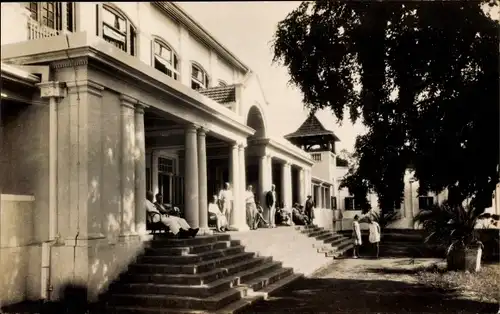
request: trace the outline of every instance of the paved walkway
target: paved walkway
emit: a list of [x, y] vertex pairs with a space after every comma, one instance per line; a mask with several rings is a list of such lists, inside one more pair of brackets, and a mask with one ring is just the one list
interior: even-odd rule
[[337, 260], [326, 269], [320, 272], [316, 278], [306, 278], [299, 280], [284, 290], [268, 300], [255, 305], [245, 311], [245, 313], [408, 313], [497, 313], [498, 305], [471, 300], [467, 300], [451, 291], [440, 291], [418, 284], [411, 274], [415, 272], [415, 268], [432, 264], [438, 260], [432, 259], [421, 259], [411, 260], [407, 258], [397, 259], [347, 259]]

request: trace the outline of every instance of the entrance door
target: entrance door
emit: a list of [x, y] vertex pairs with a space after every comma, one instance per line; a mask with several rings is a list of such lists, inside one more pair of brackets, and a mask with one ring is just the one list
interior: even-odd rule
[[172, 198], [171, 191], [171, 175], [162, 173], [158, 173], [158, 183], [159, 191], [163, 196], [163, 202], [166, 203], [171, 203]]

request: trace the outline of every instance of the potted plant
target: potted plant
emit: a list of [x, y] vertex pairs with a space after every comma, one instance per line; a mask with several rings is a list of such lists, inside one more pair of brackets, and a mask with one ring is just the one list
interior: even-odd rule
[[483, 245], [479, 239], [476, 227], [479, 220], [488, 219], [493, 219], [491, 215], [484, 213], [476, 208], [471, 206], [453, 205], [446, 202], [440, 205], [434, 205], [429, 208], [418, 213], [414, 219], [415, 223], [421, 225], [427, 234], [425, 241], [427, 243], [435, 243], [446, 248], [446, 257], [448, 270], [455, 270], [476, 272], [480, 270]]

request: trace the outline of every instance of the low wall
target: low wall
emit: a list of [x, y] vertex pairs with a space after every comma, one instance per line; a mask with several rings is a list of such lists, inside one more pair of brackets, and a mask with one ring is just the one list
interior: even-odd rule
[[33, 271], [33, 268], [37, 260], [36, 256], [39, 252], [39, 247], [33, 244], [34, 240], [33, 223], [34, 225], [34, 197], [29, 195], [0, 194], [0, 283], [0, 306], [6, 304], [20, 301], [26, 299], [30, 293], [36, 290], [39, 279]]
[[333, 224], [334, 220], [334, 211], [330, 209], [322, 208], [314, 208], [314, 218], [313, 223], [319, 227], [325, 228], [326, 229], [333, 230], [334, 228]]

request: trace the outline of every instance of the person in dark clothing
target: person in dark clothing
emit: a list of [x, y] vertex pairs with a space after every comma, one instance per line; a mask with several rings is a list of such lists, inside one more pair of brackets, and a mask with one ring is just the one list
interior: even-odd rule
[[309, 222], [309, 224], [311, 224], [313, 223], [314, 215], [314, 203], [311, 195], [308, 195], [307, 198], [305, 205], [305, 213], [308, 218]]
[[266, 204], [268, 211], [267, 210], [268, 216], [268, 220], [270, 229], [271, 228], [275, 228], [276, 226], [275, 220], [277, 200], [275, 188], [275, 187], [274, 183], [271, 187], [271, 190], [267, 192], [266, 197]]
[[292, 216], [293, 222], [297, 225], [307, 225], [309, 222], [308, 217], [305, 215], [304, 215], [302, 210], [303, 206], [298, 204], [299, 203], [295, 203], [292, 209]]

